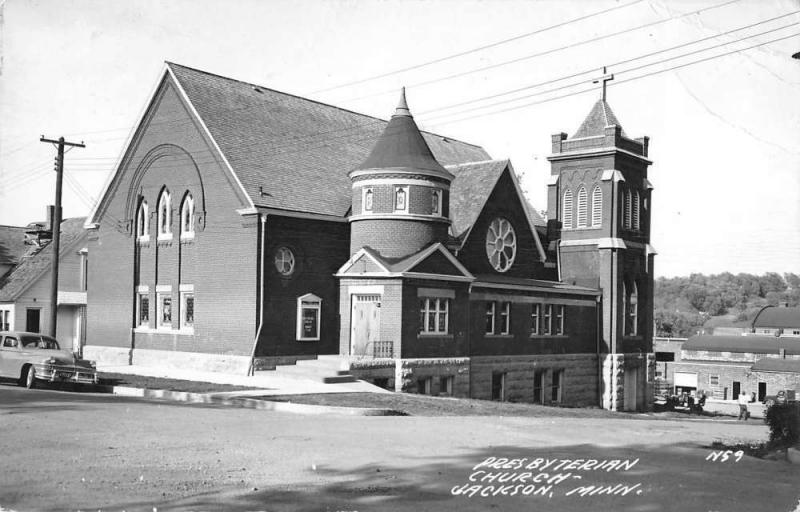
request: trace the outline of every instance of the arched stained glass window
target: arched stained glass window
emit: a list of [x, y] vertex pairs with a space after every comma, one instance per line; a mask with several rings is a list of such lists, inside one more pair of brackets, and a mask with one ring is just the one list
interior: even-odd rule
[[194, 216], [195, 210], [193, 197], [190, 192], [186, 192], [181, 209], [181, 238], [193, 238], [195, 233], [194, 224]]
[[158, 210], [158, 238], [171, 238], [171, 196], [168, 190], [164, 188], [159, 199]]

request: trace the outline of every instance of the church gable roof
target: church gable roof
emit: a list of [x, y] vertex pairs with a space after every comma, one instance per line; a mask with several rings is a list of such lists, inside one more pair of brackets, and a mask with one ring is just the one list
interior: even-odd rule
[[[351, 203], [349, 172], [364, 162], [386, 126], [386, 121], [256, 85], [222, 77], [168, 62], [168, 69], [229, 163], [255, 206], [344, 217]], [[483, 148], [422, 131], [422, 136], [434, 158], [445, 165], [487, 159], [488, 155]]]
[[621, 130], [621, 135], [627, 137], [621, 124], [612, 110], [609, 104], [604, 100], [600, 98], [594, 105], [592, 109], [572, 138], [581, 138], [597, 136], [601, 136], [605, 134], [605, 127], [613, 125], [619, 126]]
[[[38, 252], [26, 258], [0, 281], [0, 301], [10, 302], [15, 300], [51, 269], [53, 247], [50, 242]], [[83, 227], [85, 217], [65, 219], [61, 224], [60, 239], [60, 259], [69, 252], [75, 244], [86, 237], [86, 232]]]
[[490, 160], [451, 166], [446, 168], [456, 176], [451, 186], [450, 197], [451, 234], [463, 244], [468, 236], [471, 229], [484, 209], [497, 184], [504, 172], [508, 171], [536, 242], [541, 260], [545, 258], [543, 248], [538, 238], [537, 226], [546, 226], [546, 222], [534, 209], [523, 194], [509, 160]]
[[448, 276], [452, 279], [463, 280], [472, 280], [474, 276], [440, 243], [435, 243], [418, 252], [400, 260], [391, 260], [382, 257], [370, 248], [364, 247], [357, 252], [338, 270], [337, 275], [341, 277], [364, 275], [375, 275], [382, 274], [388, 277], [403, 277]]

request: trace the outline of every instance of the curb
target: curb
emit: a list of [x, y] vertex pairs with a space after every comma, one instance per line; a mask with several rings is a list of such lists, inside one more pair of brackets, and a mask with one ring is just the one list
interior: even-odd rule
[[240, 397], [220, 396], [213, 394], [187, 392], [119, 386], [98, 385], [92, 389], [97, 392], [127, 397], [163, 400], [186, 403], [219, 405], [271, 411], [310, 415], [335, 414], [353, 416], [398, 416], [407, 414], [401, 411], [391, 409], [346, 407], [304, 404], [272, 401], [265, 399], [260, 399]]

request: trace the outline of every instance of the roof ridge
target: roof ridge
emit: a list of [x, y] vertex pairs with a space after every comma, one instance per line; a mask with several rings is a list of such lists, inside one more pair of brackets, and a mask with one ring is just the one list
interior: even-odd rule
[[[248, 86], [261, 88], [275, 93], [310, 102], [341, 111], [371, 119], [388, 123], [389, 120], [342, 107], [314, 99], [283, 91], [251, 82], [225, 76], [169, 61], [165, 61], [166, 66], [175, 66], [222, 79], [243, 84]], [[484, 149], [482, 146], [461, 140], [450, 136], [442, 135], [426, 130], [420, 129], [419, 131], [426, 134], [454, 141], [477, 148]]]
[[510, 162], [510, 158], [502, 158], [498, 159], [488, 159], [484, 160], [467, 162], [456, 164], [449, 164], [444, 166], [445, 168], [452, 167], [459, 167], [479, 165], [490, 163]]

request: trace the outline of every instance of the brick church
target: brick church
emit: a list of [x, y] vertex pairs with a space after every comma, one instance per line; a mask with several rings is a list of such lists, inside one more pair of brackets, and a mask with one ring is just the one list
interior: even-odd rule
[[88, 330], [84, 356], [109, 364], [140, 364], [241, 372], [299, 358], [340, 357], [358, 375], [399, 391], [643, 411], [651, 400], [654, 365], [652, 350], [653, 250], [649, 244], [651, 197], [647, 138], [629, 139], [604, 98], [597, 102], [572, 138], [563, 133], [553, 135], [546, 221], [527, 203], [509, 160], [493, 160], [482, 147], [419, 130], [403, 95], [389, 122], [169, 62], [97, 206], [87, 221], [89, 243]]

